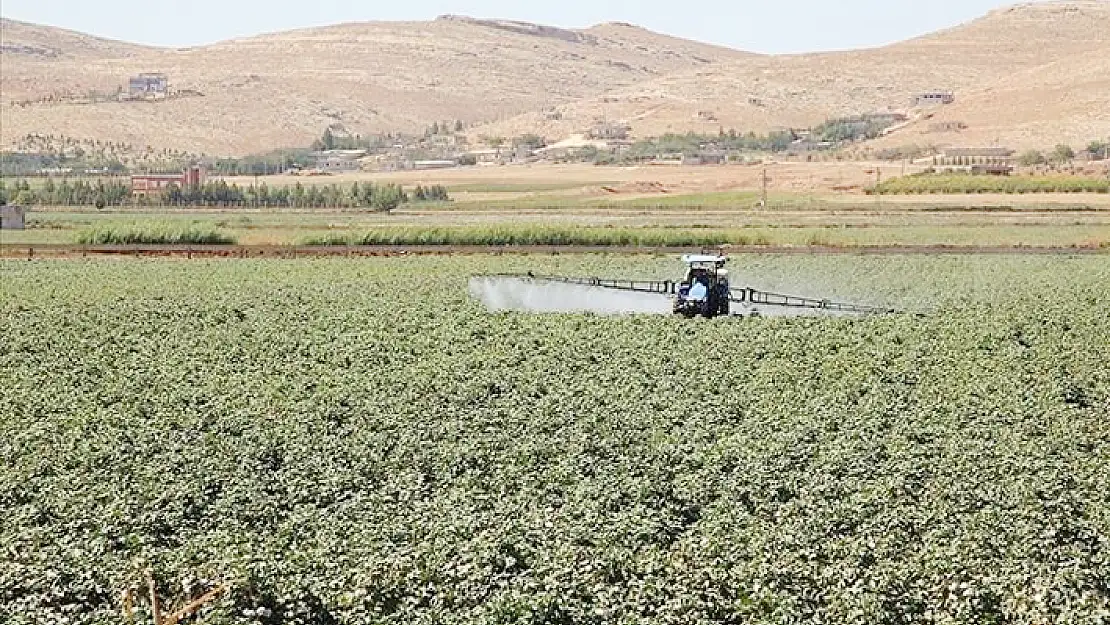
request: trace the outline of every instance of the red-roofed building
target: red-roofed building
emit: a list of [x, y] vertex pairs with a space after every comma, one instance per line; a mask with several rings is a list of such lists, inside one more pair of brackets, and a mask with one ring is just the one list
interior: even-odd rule
[[203, 185], [206, 180], [206, 172], [202, 167], [194, 166], [188, 168], [179, 174], [138, 174], [131, 177], [132, 195], [146, 195], [159, 193], [173, 185], [180, 188]]

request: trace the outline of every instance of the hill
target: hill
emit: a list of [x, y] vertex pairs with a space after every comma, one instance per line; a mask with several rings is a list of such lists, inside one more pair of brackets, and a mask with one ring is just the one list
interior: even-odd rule
[[[243, 153], [309, 143], [329, 125], [339, 123], [358, 131], [420, 131], [436, 120], [489, 121], [588, 97], [683, 69], [708, 66], [745, 55], [728, 49], [667, 37], [626, 25], [608, 25], [586, 31], [573, 31], [506, 21], [480, 20], [450, 16], [426, 23], [362, 23], [274, 34], [191, 49], [175, 50], [123, 45], [55, 29], [3, 20], [3, 143], [7, 145], [29, 132], [62, 134], [217, 153]], [[90, 90], [113, 92], [133, 74], [152, 71], [168, 73], [172, 86], [204, 95], [156, 103], [39, 103], [22, 106], [11, 104], [61, 94], [82, 94]]]
[[[1110, 132], [1110, 58], [1101, 53], [1110, 42], [1110, 1], [1091, 0], [1018, 5], [993, 12], [965, 25], [886, 47], [846, 52], [778, 56], [756, 55], [666, 36], [617, 22], [578, 31], [517, 22], [446, 16], [431, 22], [349, 24], [266, 35], [189, 49], [161, 49], [104, 40], [64, 30], [3, 20], [0, 145], [11, 146], [31, 131], [219, 154], [240, 154], [308, 144], [330, 125], [339, 124], [355, 132], [399, 131], [419, 132], [434, 121], [463, 120], [472, 136], [535, 133], [556, 139], [587, 129], [599, 119], [628, 121], [636, 135], [735, 128], [740, 131], [809, 126], [834, 116], [907, 108], [914, 94], [933, 89], [955, 90], [957, 103], [932, 112], [878, 143], [882, 145], [1002, 143], [1018, 148], [1048, 146], [1065, 139], [1078, 145]], [[167, 72], [173, 86], [194, 96], [155, 103], [86, 102], [79, 97], [90, 91], [112, 94], [132, 75], [146, 71]], [[937, 131], [940, 122], [966, 126], [960, 131]]]
[[1084, 143], [1089, 139], [1110, 134], [1110, 57], [1098, 52], [1110, 44], [1110, 2], [1094, 1], [1021, 5], [993, 12], [969, 24], [898, 44], [870, 50], [785, 56], [754, 56], [659, 77], [594, 98], [559, 107], [560, 119], [553, 122], [531, 113], [482, 129], [485, 134], [511, 136], [525, 130], [556, 137], [588, 126], [595, 117], [627, 120], [636, 135], [657, 135], [667, 132], [715, 132], [721, 128], [762, 131], [785, 127], [808, 127], [835, 116], [908, 108], [914, 95], [925, 90], [951, 90], [957, 93], [957, 104], [928, 114], [967, 123], [961, 137], [952, 132], [927, 137], [931, 123], [925, 119], [885, 142], [1006, 142], [1015, 145], [1041, 147], [1067, 137]]

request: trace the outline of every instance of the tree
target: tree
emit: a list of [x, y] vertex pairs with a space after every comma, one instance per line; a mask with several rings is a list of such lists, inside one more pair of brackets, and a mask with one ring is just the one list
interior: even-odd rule
[[1037, 150], [1030, 150], [1021, 154], [1018, 158], [1019, 165], [1024, 166], [1034, 166], [1044, 164], [1046, 159], [1043, 153]]
[[375, 189], [372, 200], [371, 207], [375, 210], [383, 212], [390, 212], [409, 199], [401, 187], [393, 184], [386, 184]]
[[331, 130], [331, 128], [327, 128], [324, 133], [321, 139], [321, 143], [323, 147], [323, 150], [329, 151], [336, 148], [336, 140]]
[[1069, 146], [1065, 144], [1058, 144], [1055, 148], [1052, 154], [1052, 161], [1056, 163], [1063, 164], [1069, 163], [1074, 160], [1076, 155], [1074, 150]]

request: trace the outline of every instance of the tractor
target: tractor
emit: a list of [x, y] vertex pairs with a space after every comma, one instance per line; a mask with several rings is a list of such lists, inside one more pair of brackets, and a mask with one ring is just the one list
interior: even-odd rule
[[728, 271], [725, 267], [727, 261], [727, 257], [712, 255], [688, 255], [681, 258], [688, 267], [685, 277], [674, 289], [673, 312], [690, 318], [700, 315], [706, 318], [713, 318], [719, 316], [726, 316], [730, 315], [731, 294]]
[[656, 294], [672, 298], [672, 313], [689, 318], [700, 317], [711, 318], [733, 316], [759, 316], [761, 312], [773, 309], [800, 309], [820, 312], [859, 315], [883, 314], [897, 312], [891, 309], [779, 294], [748, 287], [736, 288], [731, 285], [729, 272], [726, 268], [729, 258], [719, 254], [704, 253], [681, 256], [687, 270], [681, 281], [643, 281], [616, 279], [546, 276], [539, 276], [530, 272], [523, 275], [512, 274], [487, 277], [526, 281], [530, 283], [559, 283], [621, 291]]

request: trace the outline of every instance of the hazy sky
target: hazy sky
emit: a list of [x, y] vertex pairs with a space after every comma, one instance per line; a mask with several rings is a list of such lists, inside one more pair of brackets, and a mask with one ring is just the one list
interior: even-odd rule
[[525, 20], [566, 27], [582, 27], [605, 21], [627, 21], [669, 34], [760, 52], [792, 52], [873, 46], [903, 39], [967, 21], [996, 7], [1014, 3], [1009, 0], [703, 0], [694, 2], [652, 0], [121, 0], [0, 0], [0, 12], [4, 17], [64, 27], [106, 37], [148, 44], [183, 47], [266, 32], [352, 21], [430, 19], [444, 13]]

